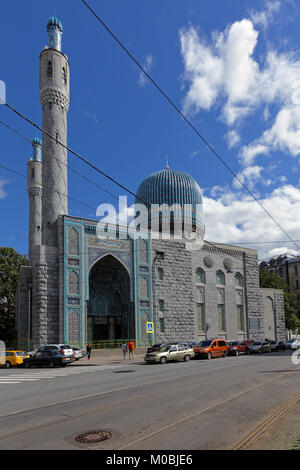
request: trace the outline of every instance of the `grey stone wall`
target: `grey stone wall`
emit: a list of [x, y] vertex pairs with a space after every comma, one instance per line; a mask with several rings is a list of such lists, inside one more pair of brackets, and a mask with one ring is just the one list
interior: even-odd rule
[[[238, 339], [243, 340], [246, 336], [246, 319], [245, 290], [243, 286], [237, 288], [235, 284], [235, 274], [239, 272], [245, 282], [245, 277], [243, 259], [243, 253], [234, 247], [226, 245], [215, 245], [204, 243], [202, 250], [192, 252], [193, 287], [194, 291], [194, 298], [193, 307], [194, 311], [196, 328], [194, 337], [199, 340], [214, 337], [220, 337], [228, 340], [233, 339]], [[197, 303], [201, 303], [204, 301], [205, 307], [205, 318], [207, 326], [207, 331], [205, 328], [201, 331], [198, 330], [198, 322]], [[219, 329], [218, 304], [223, 304], [225, 309], [225, 322], [226, 326], [225, 330]], [[243, 306], [244, 322], [244, 329], [238, 330], [237, 309], [238, 302]], [[197, 268], [201, 268], [205, 274], [205, 283], [200, 283], [196, 281], [195, 273]], [[217, 284], [216, 277], [217, 270], [223, 272], [225, 280], [225, 284]]]
[[[244, 258], [245, 272], [246, 305], [247, 307], [248, 333], [248, 338], [255, 340], [259, 340], [263, 338], [264, 334], [264, 322], [263, 309], [261, 302], [259, 283], [259, 276], [258, 259], [257, 252], [251, 253], [250, 250], [245, 252]], [[258, 321], [257, 325], [253, 324]]]
[[[280, 289], [260, 288], [260, 302], [261, 308], [265, 318], [269, 320], [265, 322], [265, 328], [262, 335], [260, 339], [264, 339], [266, 336], [272, 340], [285, 341], [286, 337], [285, 321], [284, 306], [283, 291]], [[270, 318], [272, 323], [271, 328], [268, 328], [268, 324], [270, 323]], [[266, 303], [266, 299], [270, 299], [270, 302]], [[264, 310], [268, 307], [269, 311]]]
[[[184, 243], [171, 241], [157, 240], [152, 240], [151, 244], [152, 249], [154, 276], [153, 290], [154, 304], [154, 320], [156, 331], [156, 341], [161, 342], [186, 340], [190, 340], [194, 339], [195, 323], [193, 305], [192, 271], [191, 264], [191, 252], [186, 250]], [[164, 333], [160, 332], [159, 327], [159, 318], [164, 318], [165, 329]], [[164, 300], [164, 312], [159, 312], [159, 300]], [[157, 272], [158, 268], [163, 268], [163, 280], [160, 280]], [[155, 258], [157, 252], [164, 252], [164, 259]]]
[[36, 345], [59, 342], [59, 273], [58, 248], [41, 245], [35, 249], [35, 261], [32, 272], [33, 286], [33, 301], [32, 308], [33, 326], [32, 337], [33, 341]]
[[29, 298], [30, 294], [30, 290], [32, 283], [32, 267], [26, 266], [21, 268], [19, 276], [17, 291], [16, 302], [16, 326], [18, 333], [18, 348], [22, 349], [30, 347], [29, 328], [29, 310], [31, 310], [30, 305], [31, 299]]

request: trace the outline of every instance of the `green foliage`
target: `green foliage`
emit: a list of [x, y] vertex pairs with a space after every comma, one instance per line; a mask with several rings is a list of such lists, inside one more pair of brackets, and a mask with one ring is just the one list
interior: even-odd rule
[[4, 336], [6, 332], [12, 329], [15, 325], [16, 303], [16, 293], [19, 274], [21, 266], [24, 266], [28, 264], [27, 257], [19, 254], [13, 248], [5, 247], [0, 247], [0, 337]]
[[283, 289], [284, 304], [285, 320], [285, 325], [287, 329], [296, 330], [294, 329], [299, 328], [299, 324], [300, 320], [298, 319], [296, 314], [297, 310], [294, 297], [289, 291], [288, 287], [284, 280], [280, 276], [275, 273], [271, 273], [268, 271], [263, 269], [259, 271], [259, 279], [261, 288], [268, 288]]

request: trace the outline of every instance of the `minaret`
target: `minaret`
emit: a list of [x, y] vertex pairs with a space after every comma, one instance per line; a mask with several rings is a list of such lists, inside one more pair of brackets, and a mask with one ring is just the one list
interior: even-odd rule
[[57, 246], [57, 220], [60, 215], [66, 215], [68, 211], [68, 202], [67, 195], [68, 191], [67, 180], [67, 150], [57, 142], [67, 145], [67, 114], [69, 106], [69, 88], [70, 80], [68, 59], [61, 51], [61, 40], [63, 29], [61, 22], [56, 17], [50, 17], [47, 24], [48, 38], [48, 46], [45, 47], [40, 56], [40, 99], [43, 115], [43, 129], [55, 139], [53, 140], [44, 133], [43, 138], [43, 197], [42, 212], [43, 220], [42, 241], [43, 245]]
[[33, 158], [30, 159], [27, 165], [27, 187], [29, 199], [29, 264], [32, 266], [34, 262], [33, 257], [34, 247], [41, 244], [42, 222], [42, 164], [41, 160], [42, 142], [39, 138], [35, 138], [32, 143], [33, 149]]

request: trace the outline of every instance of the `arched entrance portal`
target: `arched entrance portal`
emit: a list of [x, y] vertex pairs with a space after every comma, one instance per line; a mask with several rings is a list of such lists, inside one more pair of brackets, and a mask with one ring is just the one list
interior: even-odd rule
[[133, 304], [130, 300], [130, 277], [126, 269], [121, 262], [111, 255], [106, 255], [95, 264], [90, 271], [89, 280], [89, 295], [87, 323], [88, 342], [94, 342], [104, 340], [111, 340], [135, 338], [135, 329]]

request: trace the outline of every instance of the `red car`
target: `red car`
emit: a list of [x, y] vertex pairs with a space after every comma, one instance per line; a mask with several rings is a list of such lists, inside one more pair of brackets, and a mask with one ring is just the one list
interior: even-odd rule
[[228, 355], [233, 355], [237, 356], [240, 354], [250, 354], [250, 350], [249, 350], [247, 342], [232, 341], [228, 341], [227, 343], [228, 351]]

